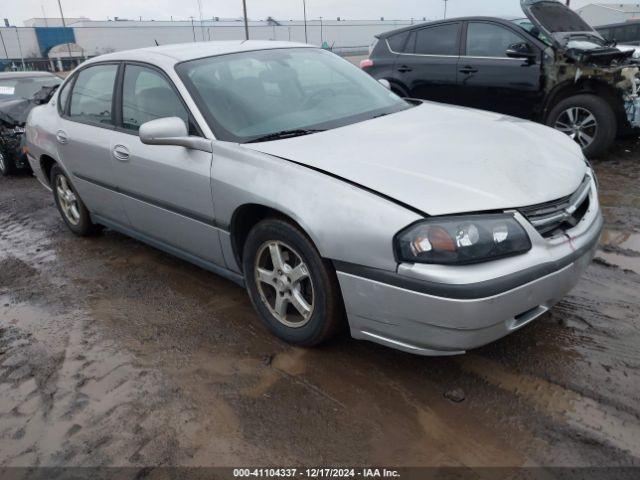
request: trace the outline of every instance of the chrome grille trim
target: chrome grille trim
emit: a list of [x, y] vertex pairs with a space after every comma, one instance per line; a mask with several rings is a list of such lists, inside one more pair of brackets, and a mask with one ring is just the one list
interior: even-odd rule
[[573, 227], [581, 220], [585, 212], [581, 209], [588, 200], [589, 194], [591, 190], [591, 177], [586, 175], [577, 190], [572, 194], [566, 197], [546, 203], [525, 207], [518, 209], [541, 234], [546, 237], [556, 234], [558, 230], [563, 231]]

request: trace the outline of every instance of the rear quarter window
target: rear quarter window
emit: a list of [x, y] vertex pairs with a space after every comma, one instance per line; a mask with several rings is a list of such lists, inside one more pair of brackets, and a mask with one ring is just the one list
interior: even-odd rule
[[401, 53], [406, 52], [405, 47], [406, 43], [409, 36], [410, 32], [403, 32], [391, 36], [386, 39], [390, 49], [394, 52]]

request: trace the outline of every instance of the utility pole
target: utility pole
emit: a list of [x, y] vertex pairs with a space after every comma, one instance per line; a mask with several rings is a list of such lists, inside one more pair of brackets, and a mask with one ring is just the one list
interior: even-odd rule
[[23, 71], [26, 70], [25, 63], [21, 46], [21, 43], [18, 28], [14, 26], [16, 34], [18, 46], [21, 59], [22, 67]]
[[320, 29], [321, 43], [321, 47], [324, 43], [323, 36], [323, 17], [321, 16], [319, 17], [320, 23]]
[[199, 12], [200, 24], [200, 28], [203, 42], [204, 40], [205, 42], [204, 30], [203, 23], [202, 4], [201, 0], [197, 0]]
[[193, 41], [195, 44], [196, 40], [196, 37], [194, 23], [194, 17], [192, 16], [190, 16], [191, 23], [193, 36]]
[[9, 60], [8, 52], [6, 46], [3, 35], [2, 36], [2, 32], [0, 29], [0, 39], [2, 43], [6, 58]]
[[[61, 17], [61, 20], [64, 28], [66, 28], [66, 22], [64, 17], [63, 10], [61, 4], [61, 0], [58, 0], [59, 9]], [[71, 65], [72, 57], [72, 56], [69, 42], [67, 42], [67, 48], [69, 56], [69, 61]]]
[[249, 33], [248, 20], [247, 13], [246, 0], [242, 0], [243, 6], [244, 23], [245, 29], [245, 34], [246, 40], [249, 40]]
[[306, 0], [302, 0], [303, 2], [303, 7], [304, 25], [305, 39], [305, 43], [308, 43], [307, 25], [306, 8]]
[[45, 23], [45, 27], [48, 27], [48, 22], [44, 7], [44, 6], [45, 5], [41, 4], [41, 8], [43, 16], [43, 18]]
[[442, 18], [446, 19], [447, 15], [447, 4], [448, 0], [443, 0], [444, 2], [444, 17]]

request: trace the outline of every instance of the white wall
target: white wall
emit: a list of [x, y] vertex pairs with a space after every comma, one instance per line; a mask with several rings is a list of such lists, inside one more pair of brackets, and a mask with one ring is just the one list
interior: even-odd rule
[[[22, 50], [22, 56], [27, 57], [40, 57], [40, 52], [34, 28], [12, 27], [1, 27], [0, 32], [4, 45], [0, 41], [0, 59], [13, 58], [21, 58], [20, 50]], [[17, 41], [19, 37], [20, 42]], [[6, 46], [6, 55], [5, 49]]]
[[[196, 41], [209, 40], [238, 40], [246, 38], [242, 23], [231, 26], [203, 26], [195, 25], [195, 28], [183, 24], [178, 26], [126, 26], [74, 27], [76, 41], [90, 56], [108, 52], [143, 47], [154, 46], [156, 41], [161, 44], [193, 42], [195, 33]], [[365, 48], [372, 43], [374, 35], [409, 24], [409, 22], [402, 22], [379, 24], [364, 23], [350, 24], [346, 22], [338, 24], [334, 22], [321, 28], [318, 22], [307, 26], [307, 38], [309, 43], [321, 46], [321, 29], [322, 39], [338, 50], [342, 49]], [[298, 23], [279, 26], [250, 26], [250, 38], [260, 40], [278, 40], [298, 42], [305, 42], [304, 25]]]
[[[114, 51], [153, 46], [156, 41], [161, 44], [194, 42], [194, 30], [191, 25], [182, 23], [174, 26], [144, 26], [127, 24], [122, 26], [114, 22], [103, 22], [111, 25], [91, 27], [73, 27], [77, 44], [83, 48], [85, 55], [92, 56]], [[385, 22], [328, 22], [321, 27], [317, 21], [307, 26], [307, 35], [308, 43], [321, 46], [321, 38], [338, 51], [354, 49], [366, 49], [372, 42], [375, 34], [409, 25], [409, 21]], [[0, 28], [7, 53], [0, 42], [0, 59], [9, 58], [18, 59], [22, 56], [26, 58], [41, 56], [34, 28], [24, 27]], [[286, 22], [283, 26], [250, 25], [250, 39], [305, 42], [304, 25], [300, 22]], [[236, 23], [232, 26], [195, 25], [196, 41], [245, 39], [244, 25]]]

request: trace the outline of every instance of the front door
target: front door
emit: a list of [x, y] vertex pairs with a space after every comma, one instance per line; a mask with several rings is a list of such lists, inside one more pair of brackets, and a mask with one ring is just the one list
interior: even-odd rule
[[165, 74], [154, 68], [137, 64], [126, 64], [123, 77], [121, 119], [117, 119], [120, 128], [111, 135], [110, 153], [115, 163], [115, 176], [126, 212], [133, 228], [152, 242], [156, 241], [203, 260], [224, 266], [219, 239], [219, 232], [216, 227], [210, 180], [213, 154], [177, 146], [146, 145], [141, 142], [138, 136], [139, 125], [154, 119], [166, 117], [180, 117], [191, 128], [191, 133], [196, 134], [187, 109], [179, 95]]
[[494, 111], [523, 118], [533, 118], [543, 99], [544, 94], [542, 86], [541, 67], [541, 54], [535, 45], [528, 43], [531, 50], [539, 53], [536, 59], [509, 58], [505, 53], [512, 45], [527, 43], [525, 38], [505, 26], [489, 22], [468, 22], [467, 27], [464, 54], [460, 59], [458, 76], [460, 83], [460, 104], [480, 109]]

